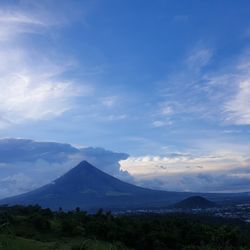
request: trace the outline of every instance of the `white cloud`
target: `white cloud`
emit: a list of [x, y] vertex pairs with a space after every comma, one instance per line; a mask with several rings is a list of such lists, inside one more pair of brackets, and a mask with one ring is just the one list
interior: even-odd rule
[[[186, 172], [203, 172], [227, 170], [236, 166], [245, 166], [246, 162], [246, 158], [237, 155], [225, 154], [222, 155], [218, 154], [216, 155], [210, 155], [200, 156], [188, 155], [166, 156], [153, 156], [131, 157], [125, 161], [121, 161], [122, 168], [125, 169], [134, 175], [143, 175], [148, 174], [153, 175], [157, 175], [157, 173], [162, 172], [176, 174]], [[197, 166], [203, 166], [201, 167]]]
[[[193, 191], [201, 191], [205, 192], [210, 191], [216, 192], [217, 191], [232, 191], [235, 187], [234, 191], [244, 191], [249, 189], [249, 182], [245, 181], [249, 176], [250, 161], [247, 155], [245, 155], [231, 151], [224, 151], [224, 152], [205, 155], [183, 154], [169, 154], [165, 156], [153, 156], [129, 157], [128, 159], [120, 161], [121, 167], [122, 169], [127, 171], [133, 176], [135, 183], [148, 187], [166, 190]], [[244, 178], [244, 180], [240, 186], [236, 187], [236, 183], [239, 183], [240, 179]]]
[[7, 41], [12, 40], [18, 36], [22, 34], [38, 33], [42, 32], [45, 28], [49, 27], [53, 24], [47, 20], [43, 17], [38, 15], [38, 13], [27, 13], [21, 10], [7, 9], [3, 9], [1, 10], [0, 11], [0, 41]]
[[74, 101], [77, 96], [84, 96], [89, 93], [91, 89], [86, 83], [76, 84], [75, 81], [62, 79], [62, 74], [68, 71], [72, 66], [72, 61], [61, 57], [57, 62], [54, 57], [50, 56], [49, 48], [46, 51], [46, 55], [35, 46], [25, 47], [21, 40], [21, 34], [27, 34], [40, 32], [42, 30], [58, 23], [60, 19], [56, 21], [56, 17], [52, 17], [50, 11], [46, 11], [40, 8], [27, 10], [9, 7], [9, 9], [0, 9], [0, 44], [1, 42], [0, 56], [0, 130], [14, 124], [35, 120], [48, 119], [56, 117], [71, 109], [74, 105]]
[[[10, 2], [6, 5], [0, 5], [0, 41], [7, 41], [11, 40], [16, 39], [20, 40], [20, 35], [38, 34], [42, 34], [47, 31], [51, 28], [57, 27], [61, 27], [75, 20], [80, 19], [84, 25], [87, 6], [83, 6], [86, 8], [78, 8], [78, 4], [67, 1], [62, 0], [58, 1], [35, 1], [24, 0], [13, 3]], [[57, 7], [60, 5], [60, 8]]]
[[226, 114], [226, 122], [231, 123], [237, 125], [250, 125], [250, 78], [245, 80], [238, 82], [238, 89], [235, 95], [230, 100], [226, 102], [224, 107], [224, 111]]
[[0, 197], [12, 196], [18, 193], [23, 193], [35, 188], [36, 187], [37, 187], [34, 181], [31, 177], [26, 175], [22, 173], [17, 173], [0, 179], [0, 187], [1, 185], [0, 193]]
[[221, 117], [221, 121], [224, 122], [224, 125], [250, 125], [250, 72], [249, 68], [250, 62], [250, 56], [248, 51], [244, 51], [244, 55], [240, 55], [234, 62], [228, 64], [225, 68], [220, 70], [222, 72], [216, 73], [212, 76], [206, 75], [204, 79], [206, 83], [206, 87], [204, 89], [207, 93], [208, 97], [210, 101], [216, 104], [215, 106], [214, 113], [220, 113]]
[[74, 97], [79, 96], [86, 95], [90, 89], [86, 86], [77, 87], [72, 81], [60, 80], [60, 73], [64, 71], [66, 67], [63, 65], [57, 65], [51, 62], [47, 63], [47, 59], [40, 58], [41, 66], [37, 68], [33, 67], [26, 59], [29, 55], [26, 55], [24, 51], [17, 50], [15, 54], [14, 51], [0, 53], [0, 57], [4, 63], [0, 63], [0, 70], [1, 74], [0, 79], [0, 86], [1, 90], [0, 95], [0, 114], [1, 118], [12, 123], [20, 123], [32, 120], [36, 120], [52, 118], [60, 115], [72, 108]]
[[157, 128], [162, 127], [168, 126], [173, 124], [172, 123], [171, 121], [155, 120], [157, 121], [153, 121], [153, 127]]
[[168, 74], [166, 79], [161, 82], [162, 87], [158, 89], [161, 97], [161, 102], [158, 106], [159, 111], [156, 113], [159, 117], [161, 114], [161, 119], [156, 120], [163, 120], [163, 117], [170, 117], [173, 122], [181, 116], [181, 120], [192, 119], [197, 118], [197, 114], [205, 117], [210, 112], [210, 103], [208, 102], [207, 93], [205, 89], [206, 85], [204, 83], [205, 74], [204, 76], [205, 67], [209, 65], [212, 61], [213, 56], [214, 52], [213, 52], [212, 48], [203, 46], [195, 46], [195, 48], [188, 52], [186, 56], [178, 67], [176, 67], [176, 70]]
[[[249, 68], [250, 62], [250, 50], [245, 50], [237, 57], [232, 61], [225, 63], [223, 67], [217, 68], [211, 67], [208, 72], [205, 66], [212, 64], [213, 50], [209, 48], [195, 48], [186, 58], [183, 65], [178, 70], [168, 77], [167, 84], [163, 82], [167, 87], [161, 93], [165, 99], [166, 109], [162, 109], [162, 114], [169, 116], [176, 115], [176, 117], [181, 114], [183, 121], [187, 119], [192, 120], [199, 119], [208, 120], [221, 125], [250, 125], [250, 72]], [[173, 117], [170, 119], [174, 121]]]
[[119, 98], [116, 96], [109, 96], [102, 99], [102, 104], [106, 107], [110, 108], [117, 104]]
[[211, 60], [213, 55], [213, 51], [211, 49], [207, 48], [195, 48], [197, 49], [193, 50], [187, 58], [186, 62], [189, 67], [195, 69], [199, 70], [200, 69], [205, 66], [209, 64]]
[[163, 104], [162, 107], [161, 111], [162, 115], [169, 116], [167, 115], [172, 115], [174, 113], [173, 109], [170, 105], [166, 104]]
[[123, 114], [119, 115], [108, 115], [104, 117], [100, 117], [100, 120], [105, 121], [111, 122], [114, 121], [119, 121], [127, 119], [127, 115], [126, 114]]
[[154, 128], [158, 128], [172, 125], [173, 123], [171, 119], [171, 116], [175, 114], [174, 110], [173, 105], [167, 102], [161, 102], [163, 103], [159, 103], [157, 108], [158, 110], [154, 112], [152, 116], [153, 118], [152, 125]]

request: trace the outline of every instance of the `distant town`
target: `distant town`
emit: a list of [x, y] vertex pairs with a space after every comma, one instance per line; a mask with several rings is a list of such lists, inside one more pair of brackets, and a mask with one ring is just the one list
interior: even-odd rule
[[147, 213], [158, 214], [179, 213], [194, 214], [200, 214], [207, 215], [224, 218], [227, 219], [238, 219], [247, 223], [250, 223], [250, 203], [242, 203], [244, 204], [230, 205], [221, 207], [205, 208], [193, 208], [189, 209], [177, 208], [164, 208], [138, 209], [134, 210], [118, 211], [113, 214], [119, 215], [122, 214], [143, 214]]

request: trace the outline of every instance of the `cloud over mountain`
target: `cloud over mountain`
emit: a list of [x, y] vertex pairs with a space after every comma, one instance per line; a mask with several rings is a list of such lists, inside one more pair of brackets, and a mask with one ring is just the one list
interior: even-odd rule
[[31, 140], [21, 139], [0, 139], [0, 146], [0, 197], [4, 197], [20, 193], [31, 190], [37, 187], [50, 182], [64, 173], [73, 167], [82, 160], [87, 160], [102, 170], [112, 175], [127, 181], [131, 180], [132, 177], [125, 171], [120, 171], [119, 161], [127, 158], [129, 155], [122, 153], [117, 153], [100, 148], [76, 148], [69, 144], [65, 144], [52, 142], [39, 142]]

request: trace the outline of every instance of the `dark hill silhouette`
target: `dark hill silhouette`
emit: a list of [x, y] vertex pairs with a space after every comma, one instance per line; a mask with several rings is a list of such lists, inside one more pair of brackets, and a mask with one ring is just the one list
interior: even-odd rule
[[173, 205], [172, 207], [176, 208], [185, 209], [198, 209], [198, 208], [202, 209], [215, 207], [217, 206], [216, 203], [213, 202], [201, 196], [191, 196]]
[[38, 204], [44, 207], [48, 207], [52, 209], [57, 209], [61, 207], [68, 210], [80, 207], [85, 210], [90, 211], [100, 208], [115, 210], [116, 209], [123, 209], [152, 206], [160, 204], [165, 206], [189, 196], [189, 193], [170, 192], [153, 190], [140, 187], [124, 182], [101, 171], [90, 164], [86, 161], [83, 161], [74, 168], [50, 184], [44, 186], [33, 191], [20, 195], [4, 199], [0, 203], [9, 205], [18, 204], [28, 205], [29, 204]]

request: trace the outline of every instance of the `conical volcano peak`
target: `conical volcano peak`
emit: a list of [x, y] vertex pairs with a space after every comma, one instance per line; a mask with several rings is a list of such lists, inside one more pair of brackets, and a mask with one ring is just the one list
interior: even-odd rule
[[82, 161], [74, 168], [81, 168], [79, 167], [84, 168], [89, 167], [94, 168], [96, 168], [87, 161], [85, 160]]
[[67, 173], [65, 174], [68, 175], [73, 173], [81, 175], [82, 174], [86, 173], [95, 172], [99, 170], [88, 162], [89, 161], [84, 160], [82, 161], [78, 164], [78, 165], [73, 168]]
[[63, 182], [73, 183], [76, 184], [77, 182], [81, 182], [91, 181], [96, 182], [98, 177], [101, 178], [105, 178], [103, 177], [108, 175], [99, 169], [95, 167], [88, 162], [84, 160], [85, 161], [82, 161], [77, 165], [55, 181], [56, 183]]

